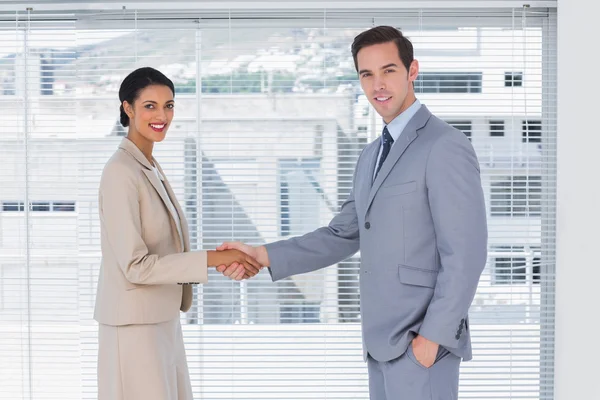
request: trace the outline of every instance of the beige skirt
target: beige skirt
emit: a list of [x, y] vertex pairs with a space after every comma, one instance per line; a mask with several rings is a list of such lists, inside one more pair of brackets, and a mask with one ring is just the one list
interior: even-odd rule
[[193, 400], [180, 320], [178, 319], [156, 324], [113, 326], [99, 324], [98, 387], [98, 400]]

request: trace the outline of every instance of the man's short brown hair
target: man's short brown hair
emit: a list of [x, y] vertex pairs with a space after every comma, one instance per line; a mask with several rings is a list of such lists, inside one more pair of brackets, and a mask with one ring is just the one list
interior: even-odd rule
[[357, 58], [357, 54], [362, 48], [373, 45], [391, 42], [395, 43], [399, 53], [399, 57], [406, 69], [408, 71], [412, 62], [414, 59], [413, 46], [409, 39], [404, 36], [400, 30], [390, 26], [377, 26], [361, 33], [355, 37], [351, 47], [352, 54], [356, 70], [358, 71]]

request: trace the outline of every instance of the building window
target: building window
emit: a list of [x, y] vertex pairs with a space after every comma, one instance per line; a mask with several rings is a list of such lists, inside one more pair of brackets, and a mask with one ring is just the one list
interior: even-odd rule
[[[40, 54], [40, 95], [53, 95], [54, 93], [53, 87], [55, 79], [54, 75], [54, 71], [55, 67], [59, 62], [54, 56], [54, 50], [49, 53], [44, 53]], [[58, 59], [62, 57], [57, 54]]]
[[24, 204], [23, 202], [11, 201], [3, 201], [2, 204], [2, 211], [5, 212], [15, 212], [24, 211]]
[[286, 303], [282, 302], [280, 313], [280, 324], [299, 323], [320, 323], [320, 303], [316, 302], [312, 302], [302, 301], [297, 304]]
[[49, 212], [51, 208], [50, 204], [52, 203], [48, 202], [31, 202], [30, 205], [30, 209], [31, 211], [42, 212]]
[[491, 183], [490, 202], [491, 216], [523, 217], [541, 216], [541, 199], [542, 185], [541, 176], [513, 176], [511, 177], [498, 177]]
[[539, 284], [541, 280], [541, 257], [537, 256], [533, 258], [532, 267], [532, 280], [534, 284]]
[[75, 210], [75, 202], [67, 201], [55, 201], [57, 202], [52, 202], [52, 211], [55, 212], [74, 212]]
[[[75, 201], [35, 201], [29, 203], [29, 210], [33, 212], [76, 212]], [[3, 212], [24, 212], [24, 203], [16, 201], [1, 201], [2, 206], [1, 208]]]
[[482, 73], [464, 72], [441, 73], [437, 72], [421, 72], [415, 81], [414, 87], [416, 93], [481, 93], [482, 87]]
[[448, 124], [461, 131], [466, 135], [469, 139], [470, 140], [472, 136], [472, 122], [467, 120], [461, 120], [463, 121], [455, 120], [450, 120], [445, 122], [449, 123]]
[[494, 273], [493, 275], [495, 284], [506, 284], [527, 283], [527, 274], [526, 259], [523, 257], [496, 257], [494, 260]]
[[524, 120], [522, 124], [522, 143], [541, 143], [542, 135], [542, 124], [540, 120]]
[[521, 72], [506, 72], [505, 75], [504, 82], [504, 86], [507, 87], [522, 87], [523, 85], [523, 73]]
[[489, 126], [490, 136], [493, 137], [501, 137], [505, 136], [505, 125], [504, 120], [490, 120], [489, 122]]
[[322, 125], [316, 125], [314, 130], [315, 134], [314, 139], [314, 148], [313, 152], [314, 156], [319, 157], [323, 156], [323, 146], [324, 130], [324, 126]]
[[505, 284], [523, 284], [527, 283], [536, 285], [540, 283], [541, 273], [541, 261], [540, 248], [536, 246], [522, 246], [509, 245], [505, 246], [493, 246], [490, 248], [492, 275], [492, 283], [500, 285]]

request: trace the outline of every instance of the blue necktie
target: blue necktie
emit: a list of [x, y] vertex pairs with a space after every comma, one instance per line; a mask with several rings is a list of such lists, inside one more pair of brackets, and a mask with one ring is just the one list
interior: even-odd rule
[[377, 168], [375, 176], [376, 177], [384, 162], [388, 155], [392, 145], [394, 141], [392, 137], [387, 128], [388, 127], [384, 127], [382, 136], [383, 144], [383, 148], [379, 162]]

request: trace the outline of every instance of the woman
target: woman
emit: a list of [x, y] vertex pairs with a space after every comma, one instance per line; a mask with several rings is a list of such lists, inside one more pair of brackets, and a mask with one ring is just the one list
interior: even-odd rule
[[164, 139], [174, 114], [174, 84], [165, 76], [153, 68], [141, 68], [128, 75], [122, 83], [119, 93], [121, 104], [121, 124], [128, 129], [128, 134], [104, 168], [99, 189], [99, 206], [102, 259], [96, 299], [95, 318], [99, 323], [99, 354], [98, 371], [99, 399], [122, 400], [183, 400], [193, 399], [178, 311], [188, 311], [192, 303], [192, 283], [207, 283], [208, 267], [237, 264], [236, 279], [256, 274], [259, 269], [256, 261], [240, 251], [189, 251], [189, 234], [184, 214], [162, 169], [152, 155], [154, 144]]

